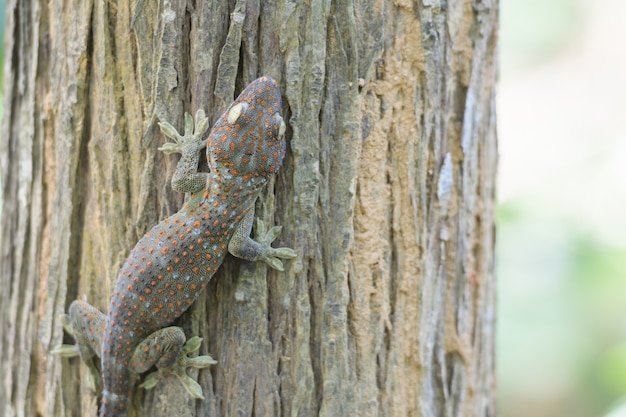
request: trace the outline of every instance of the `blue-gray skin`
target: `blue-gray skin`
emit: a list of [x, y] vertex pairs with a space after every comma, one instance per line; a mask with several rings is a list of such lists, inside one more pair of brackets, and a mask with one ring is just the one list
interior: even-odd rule
[[[154, 366], [177, 374], [192, 396], [202, 398], [201, 387], [185, 373], [187, 367], [204, 368], [216, 362], [208, 355], [188, 359], [187, 354], [200, 348], [201, 338], [195, 337], [187, 341], [181, 327], [167, 327], [194, 302], [221, 264], [227, 252], [250, 261], [264, 261], [274, 269], [283, 270], [281, 259], [295, 258], [295, 252], [289, 248], [273, 248], [269, 245], [280, 234], [280, 227], [274, 227], [265, 234], [263, 223], [258, 221], [256, 235], [262, 237], [255, 241], [249, 237], [254, 219], [254, 204], [261, 189], [280, 168], [285, 152], [284, 132], [286, 127], [282, 117], [281, 96], [276, 82], [269, 76], [252, 81], [215, 124], [207, 140], [201, 140], [208, 126], [204, 113], [200, 111], [196, 114], [195, 129], [191, 115], [185, 114], [185, 134], [181, 135], [168, 123], [159, 124], [163, 133], [176, 141], [159, 148], [166, 153], [178, 152], [182, 154], [172, 181], [173, 190], [190, 194], [183, 208], [154, 227], [139, 240], [120, 271], [106, 316], [84, 301], [75, 301], [70, 305], [69, 316], [64, 316], [65, 327], [77, 342], [76, 346], [62, 345], [53, 352], [66, 356], [74, 356], [78, 353], [88, 366], [92, 378], [97, 375], [93, 357], [101, 357], [103, 384], [101, 417], [126, 416], [129, 391], [141, 374]], [[210, 173], [198, 172], [199, 151], [206, 146]], [[159, 371], [149, 375], [141, 386], [150, 389], [158, 382]]]

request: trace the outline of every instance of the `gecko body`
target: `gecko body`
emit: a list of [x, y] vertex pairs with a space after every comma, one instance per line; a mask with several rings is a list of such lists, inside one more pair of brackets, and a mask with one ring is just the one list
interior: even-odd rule
[[[265, 237], [256, 241], [250, 238], [254, 215], [254, 203], [261, 189], [280, 168], [285, 152], [284, 132], [286, 127], [282, 118], [281, 95], [276, 83], [271, 77], [263, 77], [251, 82], [215, 124], [206, 141], [202, 139], [208, 126], [202, 111], [198, 112], [194, 126], [191, 116], [185, 116], [185, 135], [180, 135], [169, 123], [160, 123], [162, 131], [176, 142], [166, 144], [160, 149], [167, 153], [180, 152], [182, 156], [172, 180], [174, 190], [189, 194], [181, 211], [158, 223], [137, 242], [120, 270], [106, 316], [85, 302], [76, 300], [70, 307], [66, 328], [74, 335], [80, 355], [92, 370], [94, 355], [101, 358], [103, 389], [100, 417], [124, 416], [128, 407], [128, 393], [141, 374], [154, 366], [160, 369], [176, 367], [185, 386], [196, 397], [202, 397], [201, 388], [185, 374], [185, 367], [205, 367], [214, 362], [210, 357], [187, 358], [186, 354], [199, 348], [199, 340], [185, 342], [185, 335], [179, 327], [167, 327], [196, 300], [223, 261], [227, 252], [246, 260], [263, 261], [275, 269], [283, 270], [280, 258], [295, 258], [295, 252], [288, 248], [273, 248], [269, 245], [280, 233], [280, 227], [273, 227]], [[210, 173], [197, 172], [200, 150], [205, 147]], [[157, 382], [152, 380], [141, 385], [149, 388]]]

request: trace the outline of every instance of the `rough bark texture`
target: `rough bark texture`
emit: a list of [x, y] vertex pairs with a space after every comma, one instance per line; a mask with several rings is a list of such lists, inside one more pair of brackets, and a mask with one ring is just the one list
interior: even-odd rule
[[204, 336], [201, 353], [210, 352], [220, 363], [197, 376], [207, 399], [193, 402], [176, 380], [164, 382], [148, 393], [136, 392], [145, 416], [494, 416], [494, 182], [497, 156], [494, 95], [498, 0], [351, 0], [296, 2], [162, 0], [158, 1], [7, 1], [4, 115], [0, 145], [3, 201], [0, 236], [0, 414], [7, 416], [96, 415], [99, 397], [86, 385], [86, 369], [77, 359], [61, 360], [48, 352], [65, 339], [58, 317], [75, 297], [105, 309], [121, 263], [139, 237], [158, 220], [176, 211], [183, 200], [168, 185], [176, 161], [155, 150], [165, 140], [155, 127], [160, 119], [181, 127], [183, 112], [202, 108], [214, 118], [250, 80], [265, 74], [277, 79], [285, 98], [288, 150], [282, 171], [257, 204], [258, 216], [285, 227], [277, 245], [293, 247], [300, 256], [281, 273], [229, 257], [202, 298], [179, 321], [188, 333]]

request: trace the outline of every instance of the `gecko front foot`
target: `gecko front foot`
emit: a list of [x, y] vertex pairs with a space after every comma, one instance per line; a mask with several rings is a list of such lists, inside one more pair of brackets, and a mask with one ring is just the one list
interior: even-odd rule
[[195, 127], [193, 118], [189, 113], [185, 113], [185, 120], [184, 135], [179, 134], [177, 130], [168, 122], [158, 122], [159, 126], [163, 134], [175, 141], [166, 143], [161, 147], [157, 149], [167, 154], [178, 153], [182, 153], [187, 150], [190, 154], [197, 153], [206, 146], [206, 142], [202, 137], [209, 127], [207, 118], [203, 110], [197, 110], [195, 118]]
[[202, 338], [195, 336], [187, 341], [174, 361], [167, 366], [159, 368], [158, 370], [148, 375], [140, 386], [145, 389], [150, 389], [154, 387], [162, 376], [168, 374], [172, 374], [178, 377], [187, 391], [193, 398], [203, 399], [202, 389], [198, 383], [187, 375], [186, 369], [190, 367], [201, 369], [218, 363], [209, 355], [190, 358], [187, 355], [196, 351], [200, 348]]
[[275, 248], [271, 247], [271, 243], [280, 235], [283, 226], [275, 226], [266, 232], [266, 227], [263, 221], [257, 218], [254, 236], [255, 235], [254, 240], [262, 246], [262, 252], [258, 259], [266, 263], [272, 268], [281, 271], [285, 271], [281, 259], [291, 259], [297, 256], [296, 252], [292, 249], [287, 247]]

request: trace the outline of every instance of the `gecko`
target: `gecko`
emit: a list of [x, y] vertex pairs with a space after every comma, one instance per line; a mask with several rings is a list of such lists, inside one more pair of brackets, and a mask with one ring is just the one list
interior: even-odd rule
[[[268, 232], [259, 218], [255, 227], [255, 240], [250, 237], [254, 220], [255, 202], [262, 188], [279, 169], [285, 154], [285, 123], [282, 117], [281, 95], [276, 81], [266, 75], [250, 83], [216, 122], [206, 140], [202, 139], [208, 128], [208, 120], [202, 110], [197, 111], [195, 120], [186, 112], [184, 131], [182, 135], [168, 122], [159, 123], [161, 131], [175, 142], [168, 142], [158, 149], [167, 154], [180, 152], [181, 156], [171, 182], [173, 190], [188, 194], [181, 210], [157, 224], [138, 241], [121, 268], [106, 314], [82, 300], [72, 302], [67, 315], [61, 317], [66, 331], [74, 337], [76, 345], [60, 345], [52, 352], [65, 357], [78, 356], [88, 365], [91, 387], [100, 386], [95, 360], [99, 357], [101, 362], [102, 390], [101, 417], [121, 417], [127, 414], [130, 392], [142, 374], [154, 367], [158, 370], [148, 375], [140, 386], [147, 389], [156, 385], [163, 372], [175, 373], [193, 398], [203, 398], [201, 387], [185, 373], [188, 367], [204, 368], [216, 363], [210, 356], [187, 357], [198, 349], [202, 339], [196, 336], [188, 340], [180, 327], [169, 325], [196, 300], [223, 261], [227, 253], [249, 261], [263, 261], [276, 270], [284, 271], [282, 260], [297, 257], [291, 248], [273, 248], [271, 244], [281, 232], [281, 227], [275, 225]], [[205, 147], [210, 172], [198, 172], [199, 152]]]

